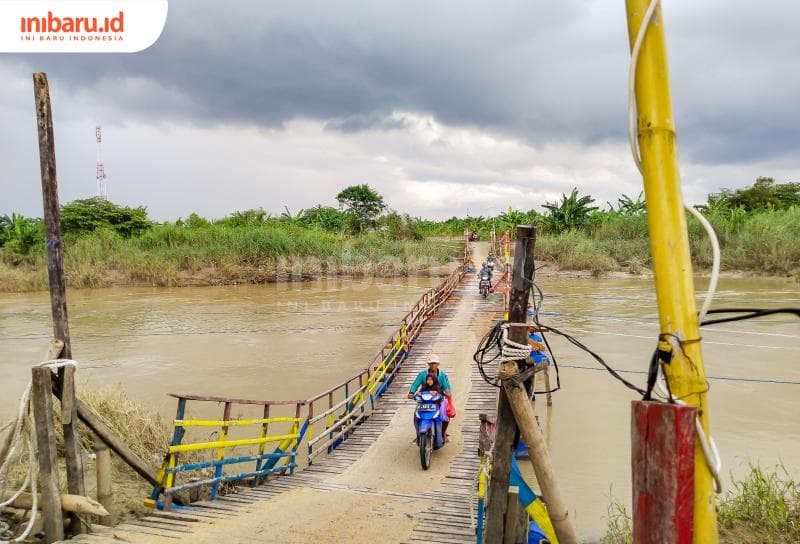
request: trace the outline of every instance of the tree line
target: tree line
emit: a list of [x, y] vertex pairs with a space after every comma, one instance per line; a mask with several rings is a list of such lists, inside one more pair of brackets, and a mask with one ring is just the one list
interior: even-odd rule
[[[641, 193], [634, 198], [624, 194], [613, 204], [609, 202], [601, 209], [592, 195], [580, 194], [577, 187], [556, 201], [544, 203], [542, 212], [535, 210], [522, 211], [511, 208], [495, 216], [458, 217], [437, 221], [414, 217], [389, 209], [382, 195], [365, 183], [344, 188], [336, 197], [338, 207], [320, 204], [294, 213], [287, 208], [280, 215], [272, 215], [260, 208], [235, 212], [221, 219], [210, 220], [193, 213], [174, 222], [158, 223], [148, 219], [146, 207], [129, 207], [94, 198], [73, 201], [61, 207], [62, 232], [66, 239], [101, 230], [109, 231], [123, 238], [138, 236], [151, 229], [168, 225], [191, 229], [221, 227], [234, 228], [241, 227], [312, 228], [334, 233], [357, 235], [367, 233], [380, 233], [394, 240], [416, 240], [437, 236], [458, 236], [467, 230], [484, 234], [493, 229], [500, 231], [511, 229], [518, 224], [536, 224], [544, 234], [557, 234], [572, 231], [591, 231], [602, 225], [646, 215], [646, 203]], [[705, 214], [730, 223], [732, 228], [756, 214], [800, 207], [800, 183], [776, 183], [773, 178], [759, 177], [753, 185], [737, 190], [725, 189], [708, 195], [706, 204], [698, 207]], [[5, 257], [29, 254], [44, 243], [42, 219], [13, 214], [0, 216], [0, 249]]]

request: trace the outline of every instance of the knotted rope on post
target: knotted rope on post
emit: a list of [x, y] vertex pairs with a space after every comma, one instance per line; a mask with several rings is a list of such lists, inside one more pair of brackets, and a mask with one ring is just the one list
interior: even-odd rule
[[[37, 480], [35, 472], [37, 463], [35, 432], [32, 411], [31, 401], [32, 381], [30, 381], [22, 394], [16, 418], [6, 424], [0, 429], [0, 433], [10, 428], [6, 441], [0, 449], [0, 500], [4, 495], [9, 483], [11, 470], [27, 453], [27, 461], [26, 474], [23, 482], [10, 498], [0, 503], [0, 511], [13, 503], [29, 488], [32, 496], [31, 516], [23, 532], [18, 536], [10, 540], [0, 539], [0, 543], [21, 542], [27, 538], [32, 530], [37, 516], [38, 503]], [[37, 367], [44, 367], [55, 369], [69, 366], [78, 367], [78, 362], [71, 359], [55, 359], [40, 363]]]
[[501, 327], [501, 341], [500, 350], [501, 352], [500, 361], [503, 362], [526, 360], [530, 357], [531, 348], [528, 344], [524, 344], [513, 341], [508, 338], [508, 332], [510, 327], [510, 323], [504, 323]]

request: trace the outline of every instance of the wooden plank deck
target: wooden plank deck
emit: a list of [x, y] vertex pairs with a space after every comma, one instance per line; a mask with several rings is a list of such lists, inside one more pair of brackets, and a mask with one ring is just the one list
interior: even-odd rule
[[[370, 446], [378, 439], [393, 419], [399, 407], [410, 402], [404, 397], [416, 374], [426, 366], [427, 358], [435, 345], [439, 355], [447, 355], [447, 344], [459, 342], [459, 331], [450, 327], [462, 299], [474, 300], [467, 326], [474, 330], [501, 316], [497, 302], [475, 298], [474, 275], [467, 275], [451, 297], [425, 325], [394, 380], [371, 415], [352, 436], [331, 453], [291, 476], [275, 477], [256, 488], [240, 487], [236, 493], [223, 496], [214, 501], [194, 502], [190, 508], [170, 512], [152, 511], [142, 517], [111, 528], [94, 526], [94, 532], [76, 537], [71, 541], [96, 543], [111, 542], [157, 543], [182, 541], [189, 542], [201, 541], [202, 534], [214, 526], [254, 512], [260, 505], [294, 489], [305, 488], [326, 492], [352, 493], [405, 499], [425, 506], [414, 517], [414, 529], [408, 542], [470, 543], [475, 541], [473, 515], [475, 499], [474, 486], [479, 464], [478, 453], [479, 413], [494, 414], [497, 390], [482, 379], [476, 365], [470, 365], [470, 389], [464, 409], [458, 414], [463, 442], [463, 449], [450, 463], [448, 472], [436, 489], [420, 492], [393, 491], [374, 487], [367, 482], [361, 487], [327, 481], [334, 475], [341, 474], [362, 457]], [[253, 534], [251, 542], [269, 542]]]

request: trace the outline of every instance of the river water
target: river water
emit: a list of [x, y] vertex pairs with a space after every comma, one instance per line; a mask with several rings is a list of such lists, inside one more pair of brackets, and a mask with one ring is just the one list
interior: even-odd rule
[[[255, 398], [304, 399], [343, 380], [365, 366], [416, 299], [439, 278], [404, 278], [367, 280], [331, 280], [267, 285], [189, 288], [122, 288], [70, 291], [69, 298], [74, 357], [80, 361], [79, 379], [90, 385], [121, 383], [134, 398], [150, 403], [167, 418], [174, 414], [175, 400], [165, 395], [171, 392]], [[704, 330], [704, 355], [709, 380], [712, 430], [722, 455], [725, 475], [743, 473], [750, 462], [770, 467], [782, 462], [796, 478], [800, 471], [800, 326], [789, 317], [773, 317], [759, 321], [721, 325]], [[554, 394], [554, 406], [548, 411], [541, 401], [536, 408], [550, 445], [558, 480], [581, 533], [592, 538], [602, 533], [610, 495], [629, 504], [629, 405], [635, 396], [598, 367], [592, 359], [566, 342], [551, 338], [560, 365], [562, 390]], [[644, 279], [587, 279], [551, 276], [537, 279], [545, 295], [543, 320], [576, 336], [618, 369], [634, 372], [623, 376], [638, 384], [644, 384], [644, 372], [658, 331], [652, 282]], [[47, 294], [0, 294], [0, 422], [9, 418], [30, 375], [29, 367], [43, 356], [51, 330]], [[723, 278], [715, 306], [779, 307], [800, 305], [800, 285], [779, 280]]]

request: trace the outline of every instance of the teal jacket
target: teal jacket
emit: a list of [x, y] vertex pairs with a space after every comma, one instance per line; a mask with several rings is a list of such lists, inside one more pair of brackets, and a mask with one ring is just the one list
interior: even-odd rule
[[[427, 369], [423, 369], [417, 376], [411, 386], [409, 392], [414, 393], [424, 384], [428, 373], [429, 373]], [[449, 379], [445, 372], [439, 369], [437, 377], [441, 388], [443, 392], [451, 392], [451, 388]]]

